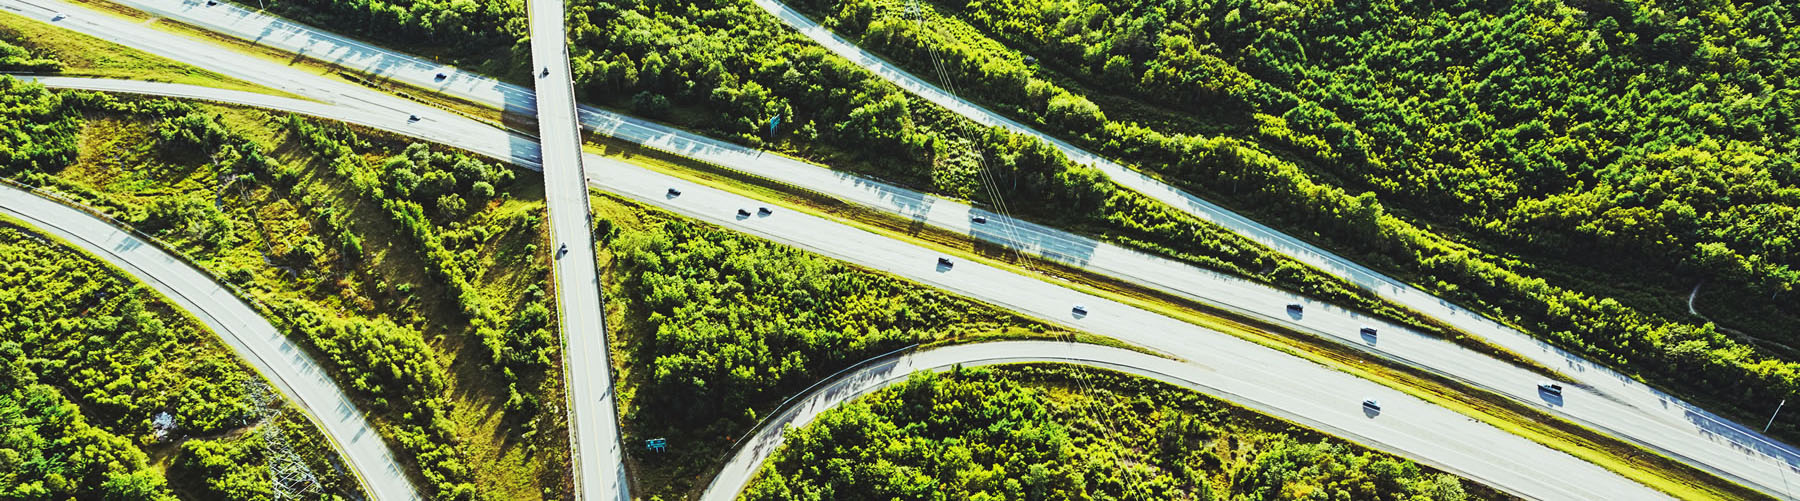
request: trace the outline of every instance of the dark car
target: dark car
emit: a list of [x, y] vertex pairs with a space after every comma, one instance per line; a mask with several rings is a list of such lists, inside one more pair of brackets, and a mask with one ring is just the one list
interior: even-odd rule
[[941, 267], [948, 268], [953, 266], [953, 261], [946, 257], [941, 257], [937, 259], [937, 264]]
[[1369, 337], [1375, 337], [1377, 334], [1377, 329], [1373, 327], [1369, 326], [1361, 326], [1360, 331], [1361, 335]]
[[667, 189], [667, 195], [671, 197], [675, 197], [679, 196], [683, 193], [678, 189], [672, 187]]
[[1298, 313], [1303, 312], [1303, 305], [1299, 303], [1291, 303], [1286, 306], [1286, 308], [1289, 312]]
[[972, 222], [979, 224], [984, 224], [987, 222], [987, 218], [985, 216], [977, 215], [972, 217]]
[[758, 214], [766, 216], [772, 214], [772, 210], [767, 207], [759, 207]]
[[741, 217], [748, 217], [751, 213], [746, 209], [739, 209], [736, 214]]

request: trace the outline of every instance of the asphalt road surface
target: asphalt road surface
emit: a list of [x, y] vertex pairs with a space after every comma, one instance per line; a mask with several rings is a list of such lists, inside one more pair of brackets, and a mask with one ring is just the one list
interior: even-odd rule
[[365, 491], [378, 500], [411, 500], [420, 498], [386, 444], [327, 373], [300, 347], [295, 345], [250, 306], [201, 271], [107, 221], [49, 199], [5, 185], [0, 185], [0, 214], [11, 216], [79, 247], [153, 289], [198, 320], [317, 425], [359, 479]]
[[602, 302], [591, 230], [589, 200], [582, 160], [582, 142], [570, 74], [562, 0], [532, 0], [527, 2], [533, 67], [542, 69], [534, 71], [541, 163], [551, 238], [561, 335], [564, 345], [571, 441], [577, 499], [631, 501], [618, 431]]
[[[1563, 401], [1548, 402], [1535, 393], [1535, 377], [1525, 370], [1496, 368], [1505, 378], [1480, 373], [1493, 363], [1471, 365], [1437, 358], [1443, 355], [1403, 352], [1410, 343], [1449, 354], [1461, 349], [1407, 333], [1396, 327], [1382, 327], [1380, 340], [1359, 339], [1354, 327], [1367, 322], [1344, 311], [1313, 304], [1304, 316], [1291, 319], [1303, 327], [1365, 346], [1375, 352], [1400, 358], [1550, 409], [1564, 416], [1664, 452], [1702, 468], [1751, 483], [1769, 492], [1783, 492], [1794, 450], [1632, 381], [1518, 333], [1509, 339], [1503, 327], [1439, 302], [1454, 313], [1441, 318], [1459, 325], [1486, 325], [1503, 334], [1489, 339], [1573, 376], [1588, 387]], [[954, 230], [972, 227], [967, 206], [835, 172], [775, 155], [672, 132], [661, 135], [635, 122], [622, 122], [607, 133], [650, 131], [642, 142], [842, 198], [879, 207]], [[1136, 264], [1126, 260], [1132, 253], [1039, 227], [1040, 234], [1022, 238], [1045, 247], [1044, 253], [1061, 261], [1081, 263], [1100, 272], [1124, 275], [1120, 270], [1145, 269], [1129, 275], [1152, 286], [1169, 288], [1243, 311], [1280, 318], [1282, 301], [1250, 304], [1224, 300], [1224, 291], [1267, 288], [1242, 280], [1223, 288], [1167, 285], [1168, 267], [1140, 254]], [[155, 34], [108, 33], [113, 39], [236, 76], [295, 92], [305, 91], [369, 101], [380, 98], [355, 94], [361, 87], [278, 65], [272, 70], [230, 72], [240, 66], [219, 64], [234, 57], [261, 62], [212, 47], [204, 56], [162, 44], [129, 41], [158, 38]], [[513, 149], [505, 154], [464, 140], [450, 143], [474, 150], [527, 162], [536, 147], [519, 144], [519, 136], [499, 137]], [[332, 37], [299, 28], [267, 29], [263, 41], [304, 38], [312, 44], [327, 44]], [[231, 26], [235, 18], [254, 25], [258, 18], [217, 13], [196, 3], [176, 5], [175, 12], [225, 18], [217, 22]], [[448, 119], [424, 118], [429, 127], [416, 126], [396, 130], [416, 136], [424, 129], [464, 129], [453, 114]], [[336, 51], [313, 48], [306, 52], [348, 62], [372, 48]], [[432, 110], [391, 96], [386, 99], [400, 103], [369, 108], [370, 112], [410, 107]], [[1013, 233], [970, 229], [975, 237], [991, 240]], [[466, 87], [479, 78], [460, 73], [452, 77]], [[1, 5], [47, 2], [24, 0], [5, 0]], [[155, 32], [132, 23], [120, 22], [128, 28]], [[60, 22], [81, 21], [90, 16], [77, 16]], [[213, 26], [184, 16], [184, 21]], [[990, 225], [1006, 224], [990, 217]], [[1034, 231], [1031, 225], [1021, 225], [1023, 231]], [[584, 124], [592, 115], [584, 110]], [[87, 30], [77, 22], [71, 28]], [[436, 78], [434, 72], [418, 78]], [[399, 72], [389, 76], [403, 79]]]

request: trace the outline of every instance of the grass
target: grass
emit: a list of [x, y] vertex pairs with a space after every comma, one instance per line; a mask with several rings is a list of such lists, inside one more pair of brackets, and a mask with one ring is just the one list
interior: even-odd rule
[[186, 84], [280, 95], [285, 93], [152, 55], [141, 51], [34, 20], [9, 12], [0, 11], [0, 39], [61, 61], [65, 69], [58, 75], [65, 76], [122, 79]]
[[[173, 163], [158, 159], [145, 122], [127, 117], [90, 116], [81, 136], [82, 151], [77, 163], [41, 181], [126, 221], [158, 199], [195, 193], [217, 201], [234, 223], [234, 243], [213, 250], [179, 235], [164, 235], [174, 253], [226, 282], [236, 275], [254, 298], [265, 303], [295, 303], [340, 317], [391, 320], [420, 335], [451, 377], [444, 395], [417, 395], [413, 398], [445, 398], [458, 456], [468, 466], [483, 493], [506, 500], [557, 497], [568, 490], [567, 449], [559, 368], [554, 366], [542, 377], [521, 380], [546, 403], [535, 415], [520, 417], [502, 412], [507, 382], [486, 368], [487, 350], [471, 336], [469, 325], [454, 322], [452, 299], [424, 273], [422, 257], [381, 209], [362, 199], [344, 178], [318, 160], [277, 121], [284, 115], [237, 107], [207, 105], [201, 109], [263, 146], [278, 163], [302, 171], [295, 187], [284, 190], [262, 183], [239, 183], [227, 190], [216, 166]], [[491, 298], [524, 298], [529, 287], [546, 280], [548, 256], [524, 251], [534, 245], [541, 247], [541, 183], [533, 173], [522, 172], [511, 188], [502, 188], [505, 198], [453, 225], [461, 229], [488, 228], [492, 234], [480, 244], [480, 273], [472, 276], [482, 294]], [[342, 212], [348, 228], [363, 236], [366, 257], [359, 262], [323, 258], [316, 267], [289, 267], [264, 259], [272, 250], [309, 236], [333, 243], [312, 207], [329, 207]], [[396, 151], [402, 140], [361, 130], [376, 151]], [[396, 417], [370, 411], [370, 418], [385, 435]], [[385, 406], [348, 390], [365, 411]], [[538, 433], [520, 436], [523, 423], [534, 422]]]
[[[1347, 372], [1394, 388], [1583, 459], [1683, 499], [1768, 499], [1765, 495], [1651, 451], [1561, 419], [1498, 394], [1388, 360], [1372, 357], [1362, 350], [1167, 294], [1141, 286], [1033, 259], [1027, 269], [1009, 251], [924, 224], [841, 201], [795, 187], [606, 138], [596, 138], [592, 151], [697, 182], [772, 201], [787, 208], [825, 216], [878, 233], [940, 249], [946, 253], [1003, 267], [1231, 335]], [[1496, 348], [1491, 354], [1542, 374], [1554, 376], [1556, 371]]]
[[[153, 28], [174, 34], [211, 42], [225, 49], [318, 74], [342, 79], [424, 104], [458, 113], [466, 117], [501, 127], [524, 131], [536, 131], [533, 117], [502, 111], [488, 106], [441, 94], [437, 91], [383, 78], [375, 78], [325, 60], [300, 55], [176, 21], [161, 18], [142, 11], [104, 0], [70, 0], [109, 15], [124, 19], [148, 23]], [[212, 74], [153, 55], [114, 44], [131, 64], [187, 68], [197, 72]], [[236, 81], [219, 75], [219, 81], [176, 82], [291, 96], [282, 92]], [[43, 25], [47, 30], [72, 36], [86, 37], [80, 34]], [[156, 81], [162, 80], [132, 76], [133, 79]], [[249, 86], [240, 88], [232, 85]]]

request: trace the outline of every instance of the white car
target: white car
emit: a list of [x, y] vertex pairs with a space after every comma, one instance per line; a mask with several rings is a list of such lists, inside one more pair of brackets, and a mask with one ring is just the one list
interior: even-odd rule
[[1087, 315], [1088, 311], [1084, 305], [1080, 304], [1075, 304], [1072, 309], [1072, 312], [1077, 315]]
[[1368, 410], [1380, 413], [1381, 409], [1380, 403], [1375, 398], [1367, 398], [1362, 403], [1362, 407]]
[[67, 18], [68, 16], [66, 14], [58, 12], [51, 17], [51, 21], [59, 21]]

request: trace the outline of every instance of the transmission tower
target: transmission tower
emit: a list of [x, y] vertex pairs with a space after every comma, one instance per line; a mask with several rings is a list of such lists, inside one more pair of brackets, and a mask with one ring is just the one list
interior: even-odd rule
[[315, 473], [293, 449], [281, 429], [280, 420], [283, 411], [280, 403], [270, 389], [260, 382], [251, 382], [246, 385], [246, 396], [254, 405], [259, 418], [258, 430], [266, 445], [264, 457], [269, 473], [272, 499], [276, 501], [291, 499], [298, 500], [319, 498], [321, 483]]

